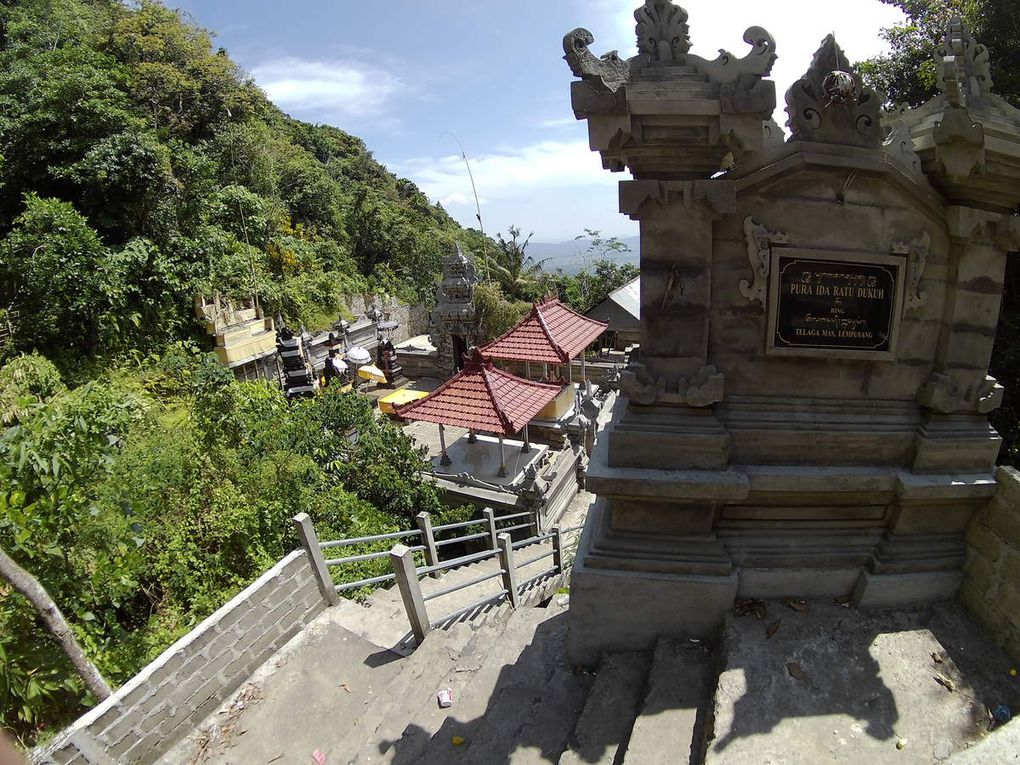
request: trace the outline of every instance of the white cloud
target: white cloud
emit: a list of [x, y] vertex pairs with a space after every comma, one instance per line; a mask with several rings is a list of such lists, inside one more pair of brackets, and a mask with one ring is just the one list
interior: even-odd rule
[[541, 120], [537, 122], [538, 127], [549, 129], [563, 128], [572, 126], [578, 123], [575, 117], [569, 117], [546, 119]]
[[[602, 167], [598, 154], [591, 151], [586, 141], [543, 141], [531, 145], [468, 157], [478, 194], [490, 200], [499, 200], [527, 194], [539, 189], [581, 187], [615, 181]], [[444, 200], [443, 205], [473, 204], [471, 185], [463, 159], [458, 153], [441, 157], [412, 159], [394, 166], [396, 173], [413, 179], [430, 198]]]
[[312, 115], [321, 119], [335, 119], [352, 118], [361, 120], [382, 117], [387, 113], [394, 96], [404, 88], [401, 79], [386, 70], [353, 60], [313, 61], [288, 57], [269, 61], [251, 70], [255, 80], [266, 92], [272, 101], [285, 110]]

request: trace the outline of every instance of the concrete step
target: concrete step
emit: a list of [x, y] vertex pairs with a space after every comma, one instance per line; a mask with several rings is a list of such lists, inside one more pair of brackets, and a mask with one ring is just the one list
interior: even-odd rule
[[652, 657], [649, 652], [620, 652], [606, 654], [574, 730], [570, 749], [559, 758], [560, 765], [590, 765], [594, 764], [611, 765], [625, 752], [634, 722], [643, 698]]
[[411, 656], [401, 659], [403, 665], [399, 672], [381, 693], [374, 695], [362, 713], [335, 747], [330, 748], [345, 762], [379, 762], [383, 760], [368, 758], [357, 760], [357, 754], [366, 742], [381, 742], [384, 734], [390, 730], [394, 719], [405, 720], [420, 702], [422, 689], [435, 687], [458, 658], [475, 633], [468, 627], [464, 627], [433, 636], [431, 640], [426, 640]]
[[[479, 628], [473, 625], [473, 636], [441, 678], [433, 686], [418, 686], [416, 699], [409, 699], [408, 715], [394, 715], [378, 730], [375, 740], [367, 739], [352, 762], [363, 763], [388, 763], [399, 765], [428, 761], [435, 755], [425, 753], [435, 737], [441, 758], [455, 748], [451, 741], [455, 734], [469, 741], [467, 731], [461, 730], [457, 718], [471, 720], [485, 712], [485, 702], [506, 666], [515, 664], [528, 643], [537, 623], [545, 615], [540, 611], [530, 610], [515, 614], [505, 621], [488, 623]], [[442, 688], [451, 688], [455, 702], [452, 708], [440, 708], [435, 695]], [[442, 640], [445, 633], [439, 632], [426, 637], [425, 646], [432, 640]], [[472, 629], [461, 625], [453, 630]]]
[[661, 638], [657, 643], [649, 676], [647, 695], [632, 730], [624, 761], [633, 765], [677, 765], [682, 762], [696, 764], [702, 761], [706, 722], [711, 709], [715, 677], [714, 657], [703, 645], [680, 639]]

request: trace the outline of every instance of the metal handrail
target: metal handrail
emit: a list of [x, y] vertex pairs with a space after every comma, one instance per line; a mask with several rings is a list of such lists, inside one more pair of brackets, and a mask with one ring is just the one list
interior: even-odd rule
[[523, 517], [531, 517], [533, 513], [529, 512], [523, 512], [521, 513], [511, 514], [495, 517], [494, 519], [496, 522], [508, 520], [512, 520]]
[[512, 547], [515, 550], [534, 545], [553, 538], [556, 535], [552, 533], [546, 533], [532, 537], [513, 543]]
[[435, 621], [431, 622], [430, 627], [434, 628], [444, 624], [485, 605], [507, 599], [509, 595], [504, 591], [482, 599], [462, 608], [448, 614]]
[[546, 558], [555, 556], [555, 551], [549, 551], [523, 562], [516, 565], [516, 568], [520, 569], [526, 567]]
[[445, 540], [436, 540], [435, 545], [437, 548], [461, 542], [484, 538], [487, 538], [491, 535], [487, 532], [481, 532], [476, 534], [466, 535], [461, 537], [457, 537]]
[[404, 538], [412, 536], [420, 535], [420, 530], [398, 532], [348, 539], [320, 542], [320, 548], [324, 550], [336, 547], [347, 546], [370, 542]]
[[[325, 560], [325, 565], [330, 567], [376, 559], [389, 556], [390, 551], [388, 550], [369, 553], [341, 558]], [[408, 548], [413, 553], [423, 551], [425, 548], [422, 544]]]
[[433, 531], [437, 532], [463, 528], [474, 525], [478, 525], [487, 523], [487, 519], [483, 518], [468, 521], [434, 526]]
[[526, 523], [501, 528], [499, 531], [504, 532], [508, 532], [525, 528], [531, 528], [534, 524]]
[[439, 571], [447, 570], [495, 556], [499, 553], [495, 550], [487, 550], [436, 564], [432, 566], [428, 566], [416, 569], [416, 574], [420, 576]]
[[425, 602], [453, 593], [465, 588], [505, 575], [505, 571], [501, 567], [498, 571], [480, 576], [470, 580], [438, 590], [423, 596]]
[[369, 578], [355, 582], [341, 585], [336, 585], [334, 589], [338, 593], [360, 588], [364, 586], [393, 580], [396, 578], [395, 574], [391, 573], [385, 575]]

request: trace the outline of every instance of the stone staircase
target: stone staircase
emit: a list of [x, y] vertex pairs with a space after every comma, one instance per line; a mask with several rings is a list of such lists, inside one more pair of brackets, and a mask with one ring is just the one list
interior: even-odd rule
[[[701, 762], [703, 737], [715, 676], [710, 652], [686, 641], [662, 640], [653, 652], [608, 653], [595, 673], [580, 671], [565, 664], [566, 609], [554, 602], [546, 608], [520, 608], [506, 619], [490, 620], [478, 627], [461, 624], [427, 638], [378, 698], [350, 727], [331, 752], [332, 761], [351, 764], [472, 763], [479, 765], [547, 763], [578, 765], [585, 763], [671, 763]], [[455, 704], [449, 709], [440, 708], [434, 694], [422, 690], [451, 688]]]

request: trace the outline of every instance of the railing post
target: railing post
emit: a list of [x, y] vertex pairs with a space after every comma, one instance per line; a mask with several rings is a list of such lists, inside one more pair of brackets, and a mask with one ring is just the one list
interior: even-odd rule
[[513, 608], [518, 607], [519, 595], [517, 587], [517, 580], [511, 536], [506, 532], [500, 532], [497, 537], [498, 547], [498, 558], [503, 571], [502, 580], [504, 589], [507, 594], [508, 600]]
[[320, 544], [312, 522], [308, 514], [303, 512], [293, 518], [300, 540], [307, 554], [321, 593], [330, 607], [338, 604], [340, 599], [326, 565]]
[[560, 527], [557, 525], [551, 529], [552, 536], [553, 556], [553, 563], [558, 573], [563, 574], [563, 539]]
[[415, 569], [413, 552], [406, 545], [397, 544], [390, 551], [390, 560], [405, 610], [410, 623], [411, 630], [420, 646], [430, 629], [430, 624], [420, 586]]
[[[421, 512], [416, 517], [416, 523], [421, 533], [422, 543], [425, 548], [424, 552], [427, 566], [436, 566], [439, 564], [438, 549], [435, 543], [435, 538], [430, 516], [428, 512]], [[432, 578], [436, 579], [440, 578], [441, 574], [438, 570], [429, 574]]]
[[490, 537], [491, 549], [496, 551], [498, 548], [496, 522], [494, 510], [491, 508], [484, 508], [482, 512], [488, 524], [488, 528]]

